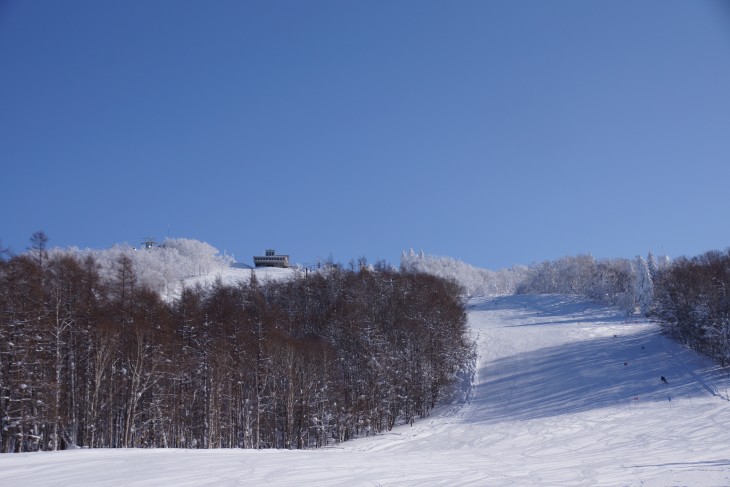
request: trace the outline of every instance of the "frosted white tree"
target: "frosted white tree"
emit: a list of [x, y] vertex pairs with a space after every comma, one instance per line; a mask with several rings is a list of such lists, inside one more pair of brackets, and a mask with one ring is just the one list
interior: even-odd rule
[[652, 280], [655, 279], [657, 274], [659, 270], [659, 265], [652, 252], [650, 250], [647, 257], [647, 264]]
[[663, 255], [658, 258], [658, 269], [661, 270], [668, 268], [671, 262], [670, 257], [667, 255]]
[[523, 266], [515, 266], [509, 269], [503, 269], [497, 272], [472, 266], [460, 260], [448, 257], [429, 255], [421, 251], [417, 253], [411, 249], [409, 252], [403, 251], [401, 255], [401, 263], [400, 268], [402, 272], [422, 272], [453, 280], [460, 284], [469, 296], [505, 295], [514, 293], [518, 284], [523, 280], [527, 272], [527, 268]]
[[107, 280], [113, 279], [116, 264], [122, 256], [128, 257], [132, 263], [139, 283], [143, 284], [160, 293], [168, 295], [178, 289], [180, 281], [186, 278], [209, 275], [232, 265], [233, 258], [221, 252], [210, 244], [193, 239], [179, 238], [165, 239], [161, 246], [138, 250], [128, 244], [120, 244], [104, 250], [71, 248], [65, 249], [53, 249], [53, 253], [70, 253], [81, 258], [91, 254], [99, 264], [101, 277]]
[[648, 264], [641, 256], [636, 256], [635, 262], [636, 290], [636, 305], [640, 313], [645, 314], [650, 311], [654, 298], [653, 283]]

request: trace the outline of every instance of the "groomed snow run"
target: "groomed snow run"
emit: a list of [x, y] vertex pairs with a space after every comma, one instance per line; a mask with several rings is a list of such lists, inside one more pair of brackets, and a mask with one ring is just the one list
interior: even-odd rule
[[388, 433], [318, 450], [302, 451], [192, 450], [78, 450], [61, 452], [0, 455], [1, 485], [44, 486], [350, 486], [458, 486], [666, 486], [670, 485], [713, 486], [730, 485], [730, 409], [727, 374], [715, 365], [661, 335], [656, 325], [642, 320], [628, 319], [616, 310], [598, 306], [579, 298], [560, 296], [512, 296], [474, 300], [469, 303], [469, 322], [478, 341], [480, 355], [474, 388], [467, 404], [446, 406], [412, 426], [401, 426]]

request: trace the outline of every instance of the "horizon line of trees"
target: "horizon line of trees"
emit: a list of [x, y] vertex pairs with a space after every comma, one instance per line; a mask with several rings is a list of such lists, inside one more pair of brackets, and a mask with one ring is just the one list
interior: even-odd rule
[[405, 272], [423, 272], [457, 281], [464, 289], [468, 296], [503, 295], [514, 294], [519, 286], [527, 276], [529, 270], [527, 266], [516, 265], [508, 269], [501, 269], [497, 271], [476, 267], [455, 258], [425, 254], [422, 250], [417, 253], [412, 249], [402, 252], [400, 262], [400, 269]]
[[579, 294], [601, 303], [618, 307], [630, 314], [647, 314], [652, 312], [654, 297], [654, 281], [660, 272], [670, 266], [668, 257], [657, 260], [650, 251], [646, 259], [639, 255], [633, 260], [620, 258], [612, 259], [596, 259], [591, 255], [582, 254], [575, 256], [568, 256], [552, 261], [546, 261], [530, 266], [523, 281], [517, 287], [516, 294]]
[[438, 403], [463, 390], [473, 373], [474, 349], [467, 331], [463, 291], [456, 282], [426, 274], [362, 268], [356, 271], [333, 267], [278, 282], [258, 282], [253, 272], [249, 282], [227, 287], [219, 282], [208, 288], [184, 288], [179, 298], [169, 301], [139, 282], [137, 268], [126, 254], [116, 258], [111, 276], [103, 278], [95, 256], [46, 252], [46, 239], [36, 237], [28, 253], [0, 260], [0, 452], [36, 451], [78, 447], [283, 448], [296, 449], [313, 448], [383, 431], [427, 415]]

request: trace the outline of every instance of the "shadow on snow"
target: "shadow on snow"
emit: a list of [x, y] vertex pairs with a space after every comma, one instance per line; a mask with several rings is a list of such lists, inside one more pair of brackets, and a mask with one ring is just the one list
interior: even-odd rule
[[[472, 404], [476, 417], [469, 420], [490, 423], [515, 420], [527, 420], [583, 412], [599, 408], [616, 407], [639, 407], [646, 402], [691, 400], [692, 397], [719, 395], [714, 386], [702, 377], [714, 375], [696, 371], [708, 365], [708, 361], [660, 334], [656, 327], [631, 334], [582, 340], [497, 359], [484, 365], [478, 372], [483, 381], [475, 386]], [[625, 321], [626, 316], [612, 309], [595, 306], [586, 301], [562, 296], [527, 296], [522, 299], [518, 296], [501, 299], [486, 300], [475, 305], [475, 309], [518, 309], [524, 307], [526, 313], [541, 311], [541, 317], [549, 313], [554, 317], [576, 315], [586, 313], [585, 319], [574, 318], [564, 321], [556, 319], [554, 325], [600, 321], [617, 323]], [[663, 376], [668, 379], [668, 385], [659, 379]], [[529, 325], [506, 325], [505, 327]]]

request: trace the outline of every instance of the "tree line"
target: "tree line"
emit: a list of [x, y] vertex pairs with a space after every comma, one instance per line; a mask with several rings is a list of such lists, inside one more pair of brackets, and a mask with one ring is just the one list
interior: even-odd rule
[[38, 451], [77, 447], [281, 448], [306, 449], [377, 433], [427, 415], [438, 402], [459, 391], [461, 377], [466, 383], [474, 362], [474, 347], [468, 336], [462, 289], [453, 281], [421, 273], [330, 267], [277, 282], [258, 282], [254, 273], [249, 282], [227, 287], [219, 282], [208, 288], [184, 288], [178, 299], [166, 300], [139, 282], [132, 260], [120, 254], [109, 277], [102, 278], [95, 257], [46, 252], [44, 239], [36, 240], [28, 253], [0, 260], [0, 452]]
[[228, 269], [233, 264], [234, 259], [207, 243], [192, 239], [180, 238], [167, 238], [159, 245], [150, 239], [143, 244], [146, 251], [140, 251], [130, 244], [120, 244], [104, 249], [53, 248], [48, 250], [49, 255], [70, 254], [83, 261], [88, 256], [92, 256], [98, 265], [101, 278], [106, 279], [112, 278], [119, 259], [124, 256], [131, 260], [134, 267], [137, 282], [169, 299], [176, 296], [182, 281], [188, 278], [205, 276]]
[[449, 257], [430, 255], [423, 252], [415, 253], [412, 248], [409, 252], [403, 251], [400, 260], [400, 270], [407, 272], [423, 272], [442, 277], [456, 280], [464, 289], [469, 296], [504, 295], [514, 294], [517, 288], [528, 276], [528, 270], [526, 266], [517, 265], [507, 269], [501, 269], [497, 271], [475, 267], [460, 260]]
[[730, 364], [730, 249], [723, 251], [710, 251], [695, 257], [681, 257], [670, 262], [665, 258], [657, 260], [650, 252], [646, 259], [638, 256], [633, 260], [623, 259], [596, 260], [589, 255], [567, 257], [534, 265], [529, 268], [526, 279], [516, 288], [518, 293], [540, 293], [581, 294], [602, 303], [617, 306], [632, 314], [646, 315], [657, 319], [666, 334], [696, 351], [714, 359], [724, 366]]
[[650, 251], [646, 259], [639, 255], [633, 260], [620, 258], [614, 259], [596, 259], [590, 255], [567, 256], [553, 261], [546, 261], [530, 266], [523, 280], [516, 288], [517, 294], [576, 294], [583, 295], [598, 302], [618, 307], [631, 314], [651, 314], [654, 298], [654, 281], [659, 271], [669, 267], [668, 257], [657, 260]]

